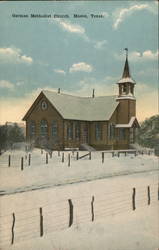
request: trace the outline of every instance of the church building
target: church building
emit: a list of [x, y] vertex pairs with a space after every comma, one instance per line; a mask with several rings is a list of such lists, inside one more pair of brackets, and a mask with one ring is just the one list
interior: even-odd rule
[[87, 144], [93, 147], [97, 150], [124, 149], [129, 149], [131, 144], [135, 143], [135, 138], [136, 130], [139, 126], [136, 116], [136, 100], [134, 93], [135, 82], [132, 78], [130, 74], [128, 59], [128, 53], [126, 53], [126, 58], [122, 78], [117, 82], [118, 88], [118, 96], [100, 96], [96, 97], [93, 92], [92, 97], [79, 97], [62, 93], [61, 93], [59, 88], [57, 93], [52, 91], [44, 90], [41, 92], [28, 111], [25, 115], [23, 119], [26, 123], [26, 140], [31, 143], [33, 143], [37, 147], [44, 147], [57, 150], [63, 150], [66, 148], [79, 148], [83, 144]]

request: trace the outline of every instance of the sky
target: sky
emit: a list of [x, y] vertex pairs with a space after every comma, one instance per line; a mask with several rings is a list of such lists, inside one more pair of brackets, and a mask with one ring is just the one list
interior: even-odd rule
[[[91, 96], [94, 88], [96, 96], [111, 95], [118, 95], [118, 90], [117, 81], [121, 79], [125, 60], [125, 53], [124, 48], [128, 48], [129, 52], [129, 63], [132, 78], [136, 80], [135, 93], [137, 101], [137, 117], [140, 122], [147, 118], [158, 113], [158, 6], [157, 1], [130, 1], [59, 1], [0, 1], [0, 123], [11, 122], [20, 122], [28, 109], [43, 88], [55, 91], [61, 87], [61, 92], [73, 94], [80, 96]], [[47, 17], [31, 18], [31, 14], [49, 15]], [[15, 15], [28, 15], [28, 17], [12, 17]], [[84, 15], [84, 17], [74, 17], [75, 14], [80, 15]], [[64, 15], [57, 18], [53, 15]], [[95, 15], [101, 16], [103, 17], [95, 17]]]

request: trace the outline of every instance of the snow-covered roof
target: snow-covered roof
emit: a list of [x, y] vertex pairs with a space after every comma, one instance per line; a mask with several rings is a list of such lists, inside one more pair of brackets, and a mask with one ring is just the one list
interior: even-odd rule
[[64, 119], [80, 120], [93, 121], [98, 121], [109, 120], [119, 103], [116, 100], [116, 96], [109, 96], [89, 97], [80, 97], [66, 94], [53, 92], [54, 91], [43, 90], [42, 92], [45, 96], [57, 110], [61, 115]]
[[126, 77], [121, 79], [117, 82], [120, 83], [127, 83], [127, 82], [131, 83], [136, 84], [134, 80], [130, 77]]
[[140, 125], [138, 123], [136, 117], [131, 117], [131, 118], [128, 124], [116, 124], [116, 126], [114, 127], [119, 128], [131, 128], [135, 121], [136, 121], [138, 126]]

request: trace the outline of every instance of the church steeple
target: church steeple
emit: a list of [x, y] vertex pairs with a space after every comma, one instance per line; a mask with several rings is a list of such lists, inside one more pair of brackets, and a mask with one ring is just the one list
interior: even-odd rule
[[126, 59], [123, 73], [122, 78], [125, 78], [130, 77], [128, 78], [132, 77], [130, 75], [129, 65], [128, 60], [128, 50], [129, 49], [125, 48], [126, 52]]
[[123, 49], [126, 51], [126, 58], [123, 72], [122, 77], [117, 83], [119, 86], [119, 91], [118, 100], [119, 98], [126, 99], [135, 99], [134, 94], [134, 85], [136, 84], [134, 80], [131, 77], [129, 66], [128, 57], [128, 50], [127, 48]]

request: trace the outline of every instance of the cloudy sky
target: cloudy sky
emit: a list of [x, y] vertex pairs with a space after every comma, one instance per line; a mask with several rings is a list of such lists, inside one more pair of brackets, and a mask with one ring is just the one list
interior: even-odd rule
[[[137, 116], [140, 121], [158, 112], [157, 81], [158, 61], [157, 20], [157, 1], [93, 1], [59, 2], [37, 1], [33, 2], [21, 1], [14, 2], [0, 1], [0, 103], [0, 122], [13, 121], [20, 122], [25, 113], [42, 89], [56, 90], [60, 87], [63, 92], [84, 96], [91, 96], [93, 87], [95, 89], [95, 96], [104, 95], [119, 94], [116, 83], [121, 77], [125, 59], [124, 48], [129, 48], [129, 61], [132, 78], [136, 80]], [[31, 14], [51, 15], [51, 18], [30, 18]], [[12, 14], [22, 14], [28, 15], [28, 18], [18, 18], [12, 17]], [[54, 18], [54, 15], [67, 15], [70, 17], [64, 18]], [[73, 14], [87, 15], [87, 17], [79, 18], [75, 18]], [[96, 15], [102, 15], [102, 18], [92, 18], [91, 14]]]

